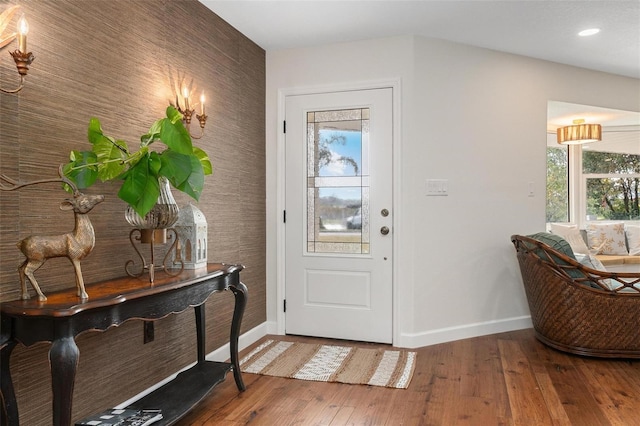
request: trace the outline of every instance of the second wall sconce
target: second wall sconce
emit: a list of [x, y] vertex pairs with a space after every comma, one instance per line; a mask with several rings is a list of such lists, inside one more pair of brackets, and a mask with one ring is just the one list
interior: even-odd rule
[[20, 84], [16, 89], [10, 90], [4, 89], [0, 87], [0, 92], [11, 94], [19, 92], [24, 86], [24, 79], [28, 72], [30, 64], [34, 61], [33, 53], [27, 51], [27, 35], [29, 27], [24, 15], [19, 20], [17, 26], [18, 32], [3, 36], [4, 31], [6, 27], [20, 7], [18, 5], [7, 8], [0, 16], [0, 49], [4, 47], [17, 37], [18, 43], [18, 49], [10, 53], [16, 64], [17, 70], [20, 76]]
[[203, 136], [207, 118], [205, 111], [205, 96], [203, 91], [200, 97], [200, 114], [194, 114], [199, 123], [201, 131], [199, 136], [196, 136], [191, 133], [190, 126], [195, 109], [192, 109], [189, 100], [192, 94], [189, 87], [182, 85], [182, 94], [184, 106], [182, 108], [178, 99], [178, 95], [176, 95], [176, 108], [183, 116], [183, 121], [187, 130], [193, 139], [199, 139]]

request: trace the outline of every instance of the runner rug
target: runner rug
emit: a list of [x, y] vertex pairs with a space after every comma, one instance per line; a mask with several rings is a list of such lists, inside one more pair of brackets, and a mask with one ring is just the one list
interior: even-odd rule
[[267, 340], [240, 360], [241, 372], [306, 380], [370, 385], [394, 388], [407, 388], [412, 377], [416, 359], [416, 352], [399, 349], [387, 350], [380, 348], [367, 348], [348, 346], [325, 345], [271, 340]]

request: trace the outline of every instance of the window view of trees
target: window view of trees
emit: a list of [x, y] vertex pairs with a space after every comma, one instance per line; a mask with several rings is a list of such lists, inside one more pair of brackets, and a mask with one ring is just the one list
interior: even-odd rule
[[[591, 151], [583, 150], [583, 173], [587, 179], [586, 192], [587, 216], [589, 220], [601, 220], [605, 219], [620, 220], [635, 220], [640, 219], [639, 197], [640, 189], [640, 155]], [[605, 177], [601, 175], [611, 175]]]
[[[327, 137], [322, 137], [318, 143], [317, 150], [318, 159], [317, 163], [318, 171], [317, 176], [331, 176], [335, 175], [335, 172], [331, 170], [331, 166], [334, 166], [334, 163], [340, 163], [343, 165], [350, 165], [354, 171], [354, 176], [358, 176], [359, 168], [358, 161], [351, 156], [347, 156], [337, 153], [335, 148], [337, 145], [346, 146], [348, 141], [347, 136], [345, 136], [350, 132], [333, 132]], [[343, 172], [339, 175], [343, 176], [350, 174]], [[344, 166], [339, 169], [344, 171]], [[357, 143], [361, 143], [359, 139]]]
[[546, 222], [568, 222], [569, 211], [568, 198], [569, 200], [568, 187], [568, 151], [566, 147], [555, 147], [551, 148], [547, 148], [547, 167]]
[[[640, 155], [624, 153], [615, 153], [583, 150], [583, 167], [582, 174], [586, 181], [586, 208], [587, 220], [640, 220]], [[547, 147], [546, 222], [569, 222], [569, 189], [568, 150], [564, 147]]]
[[[546, 222], [571, 222], [583, 229], [587, 226], [589, 221], [640, 221], [640, 112], [612, 109], [596, 106], [576, 104], [558, 101], [549, 101], [547, 107], [546, 163], [547, 167], [546, 198]], [[555, 130], [570, 124], [575, 118], [588, 118], [586, 121], [602, 124], [601, 140], [592, 143], [558, 144]]]

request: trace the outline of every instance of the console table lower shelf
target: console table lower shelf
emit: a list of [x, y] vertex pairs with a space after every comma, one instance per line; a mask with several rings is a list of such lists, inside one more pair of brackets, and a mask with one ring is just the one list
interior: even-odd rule
[[202, 361], [197, 363], [192, 367], [178, 374], [174, 379], [125, 408], [141, 409], [158, 408], [162, 410], [163, 419], [152, 424], [155, 426], [166, 426], [174, 424], [197, 405], [220, 383], [224, 380], [228, 372], [233, 369], [233, 365], [229, 363], [209, 361]]
[[[90, 299], [84, 300], [78, 298], [74, 288], [48, 294], [48, 300], [43, 303], [35, 299], [4, 302], [0, 305], [0, 424], [4, 426], [19, 426], [18, 408], [10, 370], [11, 353], [18, 343], [29, 346], [39, 342], [52, 342], [49, 354], [51, 373], [53, 426], [68, 426], [72, 425], [72, 402], [76, 371], [81, 354], [74, 340], [79, 334], [89, 331], [106, 331], [129, 320], [145, 320], [150, 328], [155, 320], [193, 308], [195, 315], [197, 342], [197, 361], [194, 366], [180, 373], [171, 381], [132, 404], [131, 408], [160, 408], [164, 417], [157, 425], [172, 425], [189, 411], [232, 371], [238, 389], [242, 392], [245, 388], [241, 375], [238, 356], [238, 345], [241, 323], [247, 300], [247, 288], [238, 278], [243, 265], [211, 264], [198, 270], [186, 270], [176, 276], [162, 274], [151, 283], [144, 279], [125, 277], [86, 286]], [[230, 363], [206, 361], [205, 356], [205, 303], [211, 294], [228, 290], [234, 292], [235, 302], [230, 333]]]

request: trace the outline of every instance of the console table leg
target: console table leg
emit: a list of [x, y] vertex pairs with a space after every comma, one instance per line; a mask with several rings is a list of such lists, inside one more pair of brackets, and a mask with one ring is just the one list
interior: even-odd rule
[[79, 350], [75, 342], [73, 337], [65, 337], [54, 340], [49, 352], [49, 356], [51, 367], [53, 399], [53, 422], [54, 426], [67, 426], [71, 425], [72, 400], [75, 378], [79, 357]]
[[195, 317], [197, 337], [197, 358], [198, 362], [205, 362], [205, 345], [206, 327], [204, 303], [194, 308], [195, 312]]
[[239, 361], [238, 349], [239, 343], [239, 337], [242, 320], [247, 301], [247, 288], [241, 281], [236, 285], [232, 285], [228, 288], [234, 293], [235, 299], [235, 305], [231, 328], [230, 341], [230, 356], [233, 367], [234, 378], [237, 386], [240, 391], [244, 391], [246, 388], [242, 379]]
[[0, 423], [4, 426], [13, 426], [19, 424], [18, 408], [10, 372], [10, 356], [14, 347], [16, 346], [16, 342], [12, 340], [6, 342], [0, 351], [0, 398], [3, 402], [2, 410], [0, 410]]

